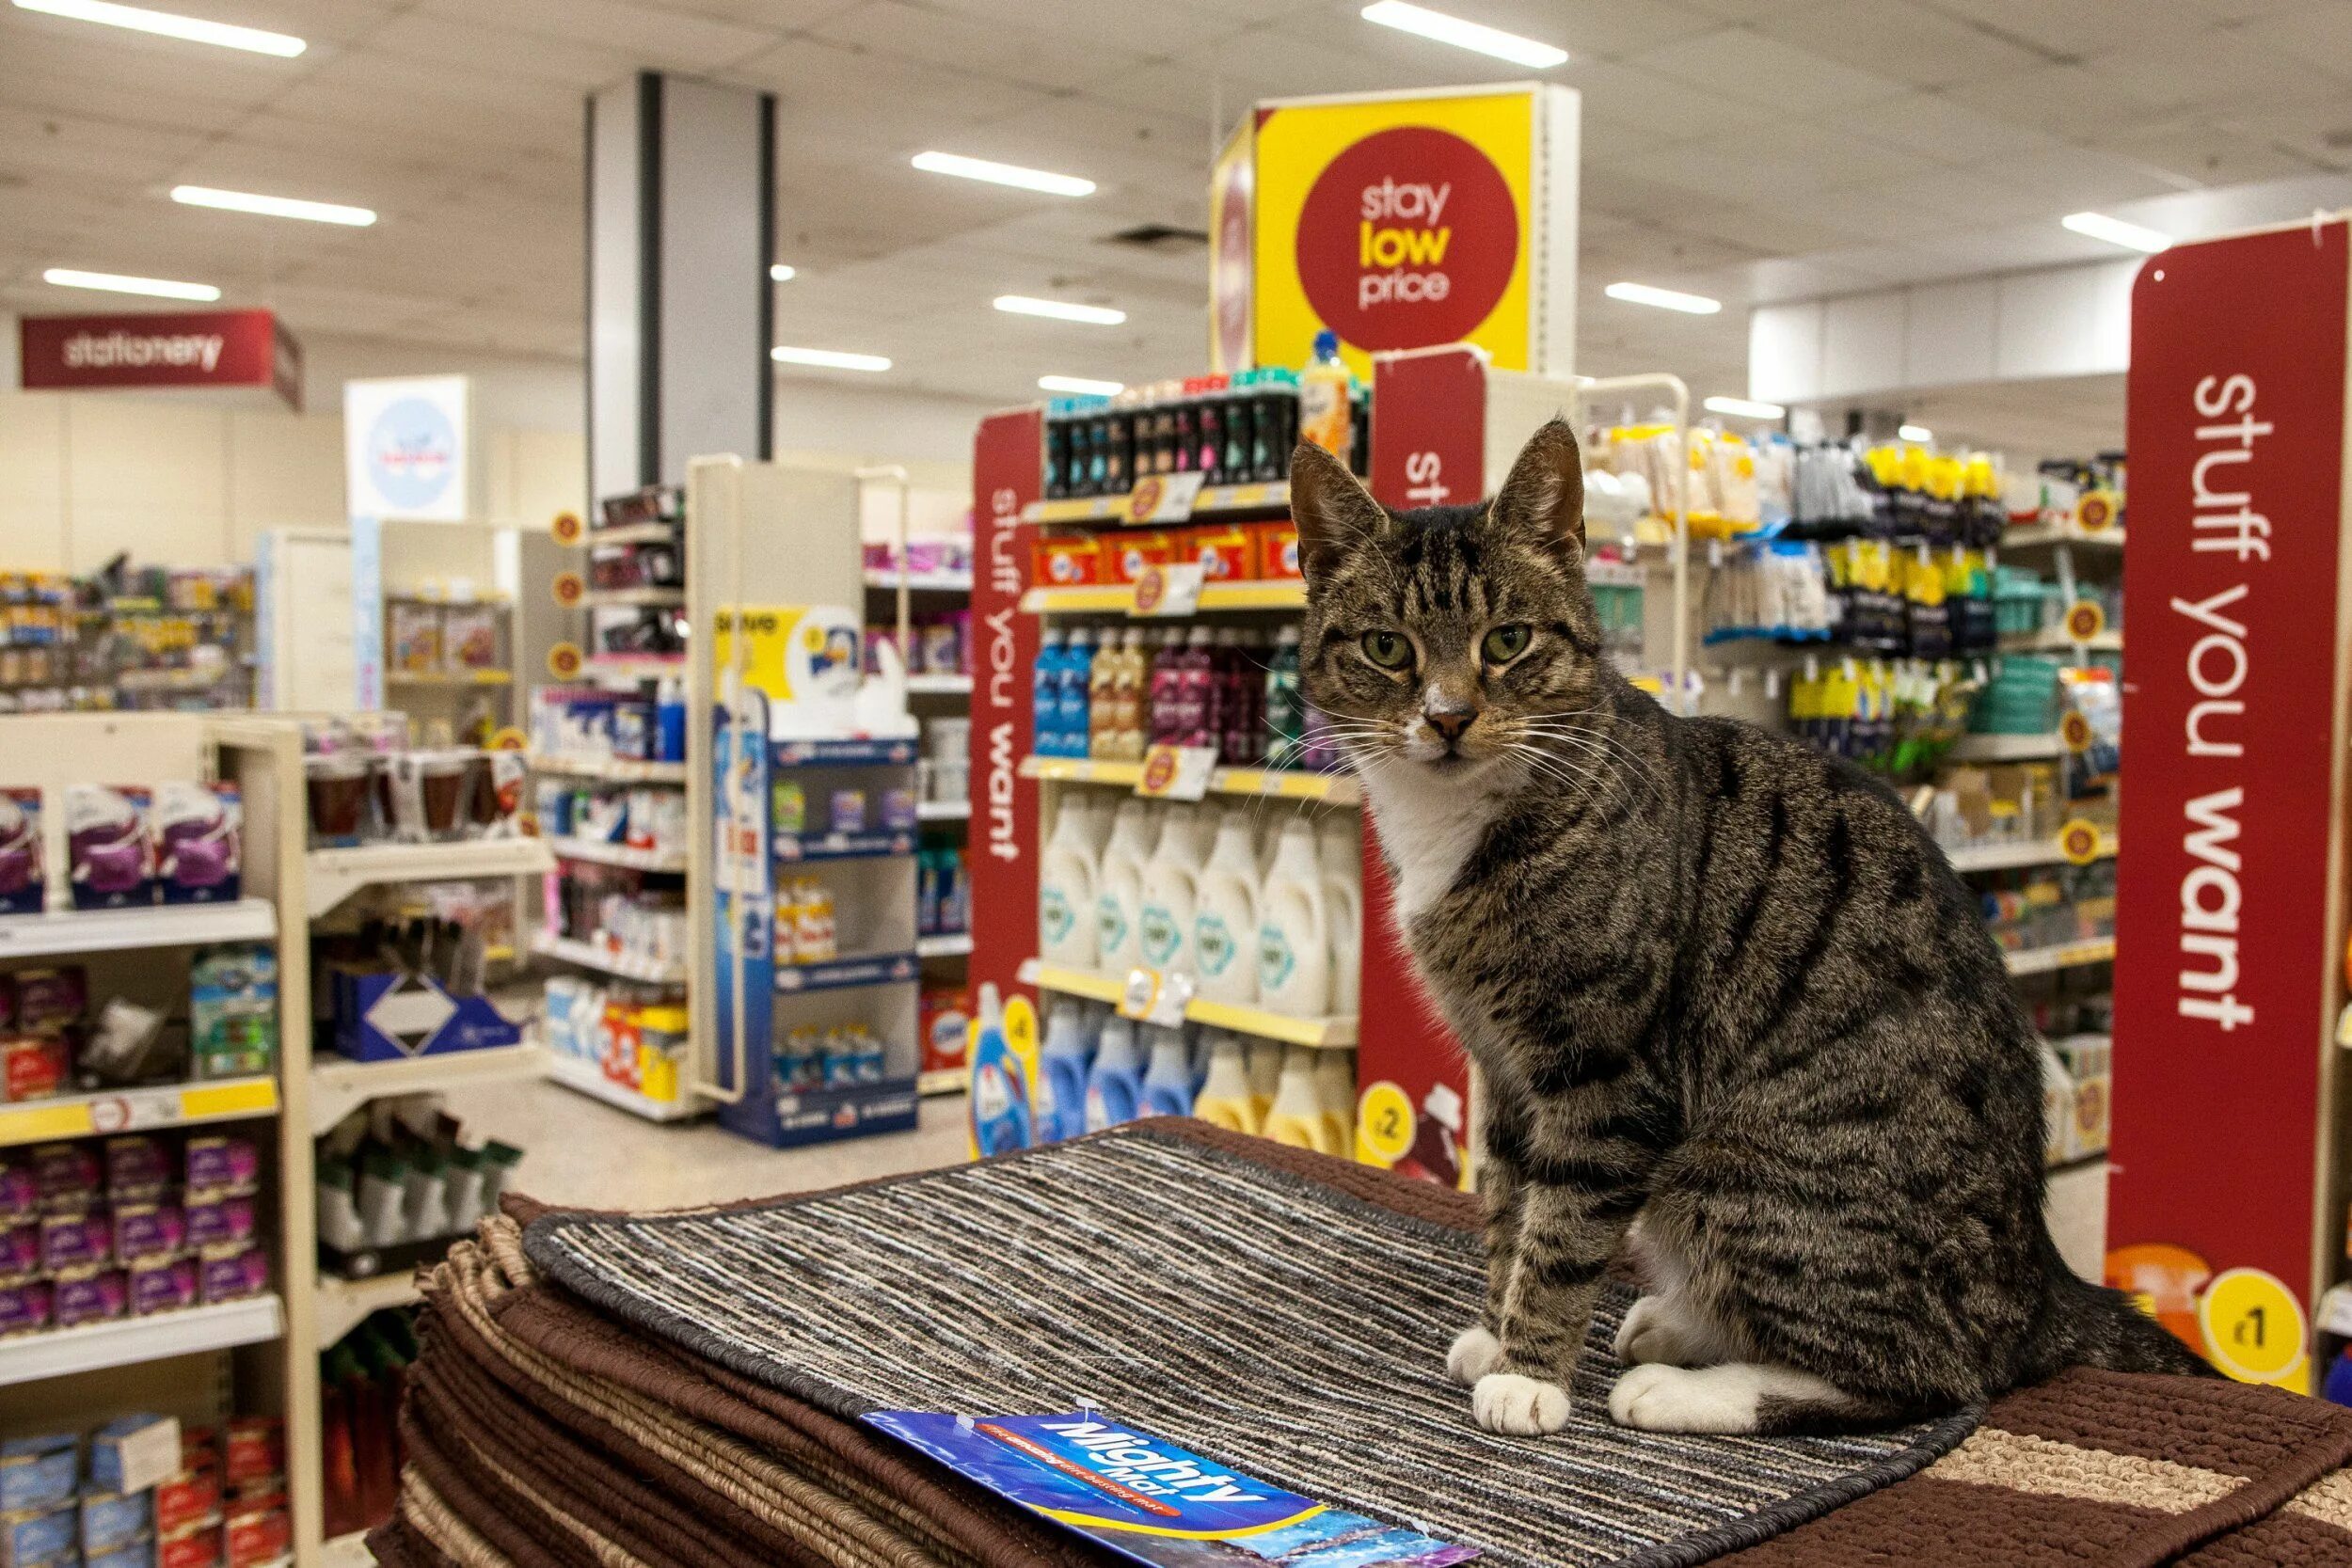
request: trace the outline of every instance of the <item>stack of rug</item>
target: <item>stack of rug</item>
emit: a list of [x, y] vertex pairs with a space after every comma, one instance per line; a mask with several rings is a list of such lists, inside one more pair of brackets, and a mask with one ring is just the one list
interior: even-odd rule
[[1108, 1564], [1113, 1554], [994, 1496], [858, 1418], [879, 1409], [985, 1415], [1095, 1409], [1278, 1485], [1519, 1565], [2165, 1563], [2239, 1566], [2352, 1561], [2352, 1412], [2265, 1389], [2079, 1371], [1979, 1410], [1890, 1433], [1839, 1438], [1695, 1438], [1621, 1432], [1606, 1420], [1611, 1338], [1629, 1293], [1611, 1299], [1576, 1381], [1577, 1418], [1557, 1436], [1522, 1440], [1480, 1433], [1438, 1363], [1452, 1333], [1476, 1314], [1483, 1291], [1472, 1200], [1356, 1165], [1168, 1120], [977, 1165], [728, 1210], [634, 1218], [511, 1207], [426, 1278], [425, 1353], [411, 1373], [404, 1427], [409, 1459], [397, 1515], [370, 1544], [391, 1568], [675, 1568], [781, 1562], [882, 1568]]

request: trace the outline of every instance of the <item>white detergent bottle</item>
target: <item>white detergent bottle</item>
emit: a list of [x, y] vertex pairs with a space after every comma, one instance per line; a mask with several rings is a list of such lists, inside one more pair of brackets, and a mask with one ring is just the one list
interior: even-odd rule
[[1313, 1049], [1293, 1045], [1286, 1050], [1276, 1097], [1263, 1134], [1276, 1142], [1337, 1155], [1342, 1150], [1333, 1139], [1330, 1125], [1323, 1116], [1315, 1078]]
[[1203, 857], [1198, 836], [1200, 815], [1190, 807], [1170, 807], [1163, 822], [1159, 842], [1144, 872], [1138, 939], [1142, 964], [1162, 972], [1196, 972], [1193, 933]]
[[1238, 1037], [1229, 1033], [1213, 1032], [1209, 1037], [1207, 1075], [1193, 1104], [1193, 1114], [1215, 1126], [1253, 1134], [1262, 1132], [1264, 1115], [1254, 1105], [1244, 1047]]
[[1262, 889], [1257, 953], [1260, 1005], [1272, 1011], [1301, 1018], [1320, 1018], [1331, 1009], [1329, 911], [1313, 828], [1304, 817], [1295, 817], [1283, 828], [1272, 867]]
[[1122, 978], [1141, 962], [1139, 933], [1144, 873], [1151, 855], [1152, 806], [1141, 799], [1129, 798], [1116, 808], [1109, 839], [1100, 856], [1094, 904], [1096, 966], [1100, 971]]
[[1332, 1009], [1339, 1016], [1355, 1016], [1360, 1005], [1362, 901], [1359, 825], [1352, 818], [1327, 823], [1318, 832], [1320, 860], [1330, 923]]
[[1279, 1082], [1284, 1057], [1284, 1047], [1280, 1042], [1254, 1037], [1245, 1043], [1248, 1083], [1251, 1107], [1258, 1130], [1262, 1130], [1279, 1090]]
[[1332, 1153], [1349, 1153], [1355, 1147], [1358, 1092], [1354, 1052], [1327, 1048], [1317, 1052], [1313, 1066], [1320, 1108], [1332, 1138]]
[[1134, 1024], [1124, 1017], [1114, 1017], [1104, 1025], [1088, 1076], [1085, 1094], [1084, 1131], [1092, 1132], [1134, 1119], [1138, 1115], [1142, 1092], [1143, 1065], [1136, 1050]]
[[1093, 970], [1097, 960], [1097, 927], [1096, 913], [1098, 871], [1092, 819], [1094, 813], [1080, 791], [1065, 794], [1041, 862], [1039, 935], [1041, 958], [1047, 965], [1082, 970]]
[[1143, 1032], [1149, 1043], [1148, 1066], [1143, 1082], [1140, 1114], [1156, 1116], [1188, 1116], [1193, 1112], [1194, 1095], [1189, 1043], [1183, 1030], [1147, 1024]]
[[1223, 812], [1200, 882], [1193, 929], [1193, 943], [1199, 994], [1208, 1000], [1239, 1006], [1253, 1005], [1257, 997], [1255, 952], [1259, 877], [1251, 823], [1245, 807]]

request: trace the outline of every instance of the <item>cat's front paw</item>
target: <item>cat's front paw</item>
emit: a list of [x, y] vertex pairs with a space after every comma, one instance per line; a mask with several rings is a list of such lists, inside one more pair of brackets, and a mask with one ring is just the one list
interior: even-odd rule
[[1478, 1378], [1472, 1389], [1473, 1418], [1486, 1431], [1515, 1435], [1540, 1435], [1558, 1432], [1566, 1424], [1571, 1408], [1567, 1392], [1557, 1384], [1513, 1372], [1490, 1371]]
[[1734, 1364], [1693, 1370], [1658, 1363], [1631, 1367], [1619, 1377], [1610, 1395], [1610, 1416], [1619, 1426], [1658, 1433], [1736, 1434], [1754, 1433], [1757, 1429], [1760, 1396], [1764, 1390], [1759, 1368]]
[[1447, 1355], [1447, 1371], [1454, 1381], [1466, 1386], [1474, 1386], [1501, 1362], [1502, 1352], [1499, 1339], [1488, 1328], [1480, 1323], [1461, 1332], [1452, 1343]]
[[1627, 1366], [1660, 1363], [1684, 1367], [1707, 1359], [1695, 1338], [1669, 1298], [1646, 1294], [1636, 1301], [1628, 1311], [1614, 1339], [1614, 1351], [1619, 1360]]

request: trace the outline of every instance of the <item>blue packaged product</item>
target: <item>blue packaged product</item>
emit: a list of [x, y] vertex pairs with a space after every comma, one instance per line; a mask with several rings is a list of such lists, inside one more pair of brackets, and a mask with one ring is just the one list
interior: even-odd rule
[[1136, 1118], [1142, 1095], [1143, 1064], [1136, 1051], [1133, 1023], [1124, 1018], [1114, 1017], [1104, 1022], [1097, 1042], [1094, 1061], [1089, 1072], [1085, 1098], [1084, 1131], [1094, 1132]]
[[918, 934], [934, 935], [940, 931], [941, 896], [938, 852], [933, 850], [921, 850], [916, 857], [918, 912]]
[[78, 1512], [71, 1499], [63, 1505], [43, 1511], [0, 1513], [0, 1568], [30, 1568], [52, 1564], [74, 1551]]
[[1074, 1004], [1057, 1003], [1050, 1010], [1040, 1062], [1037, 1107], [1040, 1134], [1058, 1140], [1075, 1137], [1085, 1132], [1088, 1078], [1092, 1062], [1093, 1042], [1088, 1036], [1083, 1016]]
[[1061, 739], [1059, 673], [1062, 667], [1062, 630], [1049, 626], [1041, 635], [1040, 647], [1033, 663], [1033, 751], [1041, 756], [1064, 755]]
[[973, 1147], [982, 1158], [1029, 1147], [1036, 1141], [1031, 1117], [1031, 1087], [1021, 1053], [1013, 1050], [1006, 1032], [1004, 1005], [993, 982], [985, 982], [979, 990], [977, 1029], [972, 1053], [971, 1089], [966, 1105]]
[[1060, 755], [1083, 757], [1089, 752], [1090, 723], [1090, 687], [1094, 654], [1090, 630], [1083, 626], [1071, 630], [1058, 666], [1056, 725]]
[[1194, 1087], [1188, 1046], [1182, 1030], [1147, 1025], [1151, 1039], [1147, 1070], [1142, 1081], [1138, 1114], [1160, 1116], [1190, 1116], [1193, 1106]]
[[618, 759], [642, 760], [653, 755], [658, 744], [658, 726], [652, 705], [639, 700], [616, 702], [612, 710], [612, 753]]
[[102, 1554], [84, 1557], [82, 1568], [155, 1568], [156, 1557], [154, 1544], [151, 1538], [123, 1544]]
[[0, 1445], [0, 1513], [13, 1513], [54, 1507], [72, 1497], [78, 1475], [79, 1443], [77, 1435], [67, 1433], [13, 1438]]
[[127, 1494], [89, 1493], [80, 1500], [79, 1539], [85, 1558], [113, 1551], [146, 1539], [152, 1534], [152, 1489]]
[[[175, 1418], [135, 1414], [107, 1423], [91, 1438], [87, 1479], [91, 1489], [103, 1493], [121, 1493], [139, 1489], [125, 1485], [126, 1455], [135, 1456], [132, 1467], [152, 1451], [167, 1449], [175, 1458], [180, 1448], [179, 1424]], [[172, 1473], [169, 1466], [163, 1473]]]

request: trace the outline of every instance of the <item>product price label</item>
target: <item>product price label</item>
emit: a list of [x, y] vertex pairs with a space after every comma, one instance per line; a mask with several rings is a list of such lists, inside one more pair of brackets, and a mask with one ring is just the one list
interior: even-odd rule
[[566, 571], [559, 574], [552, 579], [552, 593], [555, 603], [561, 608], [569, 609], [577, 607], [584, 596], [586, 590], [584, 580], [579, 573]]
[[2095, 825], [2083, 818], [2073, 818], [2061, 826], [2057, 840], [2058, 849], [2068, 862], [2076, 865], [2089, 865], [2100, 858], [2101, 835]]
[[550, 533], [555, 543], [565, 547], [578, 546], [584, 535], [584, 524], [579, 514], [567, 510], [558, 513], [551, 521]]
[[2088, 752], [2093, 743], [2094, 736], [2091, 724], [2088, 717], [2080, 711], [2069, 711], [2062, 717], [2059, 732], [2060, 742], [2069, 752], [2079, 754]]
[[1205, 564], [1195, 562], [1181, 563], [1155, 563], [1146, 567], [1136, 581], [1130, 614], [1138, 617], [1188, 617], [1196, 613], [1204, 579]]
[[1205, 797], [1218, 755], [1216, 748], [1155, 744], [1147, 751], [1135, 792], [1144, 798], [1198, 802]]
[[1119, 1001], [1119, 1012], [1132, 1019], [1173, 1028], [1183, 1025], [1186, 1006], [1195, 993], [1196, 982], [1192, 975], [1182, 971], [1165, 972], [1139, 966], [1129, 973]]
[[568, 681], [578, 678], [584, 666], [584, 656], [580, 646], [568, 641], [554, 644], [548, 651], [547, 664], [549, 673], [558, 680]]
[[2216, 1276], [2200, 1298], [2198, 1315], [2209, 1356], [2217, 1368], [2239, 1381], [2275, 1385], [2308, 1392], [2307, 1325], [2300, 1303], [2280, 1280], [2260, 1269], [2239, 1266]]
[[1404, 1089], [1392, 1081], [1383, 1080], [1365, 1088], [1359, 1103], [1357, 1134], [1359, 1159], [1371, 1156], [1371, 1163], [1391, 1166], [1410, 1150], [1416, 1130], [1413, 1107]]
[[1206, 475], [1197, 470], [1188, 472], [1147, 475], [1138, 480], [1129, 494], [1120, 515], [1122, 521], [1132, 525], [1161, 524], [1188, 520], [1201, 490]]
[[2070, 605], [2065, 614], [2064, 624], [2067, 639], [2077, 643], [2087, 643], [2099, 637], [2105, 629], [2105, 615], [2103, 607], [2096, 600], [2081, 599]]
[[2116, 522], [2120, 515], [2119, 499], [2111, 490], [2096, 489], [2084, 493], [2077, 501], [2074, 519], [2078, 528], [2087, 534], [2103, 532]]

